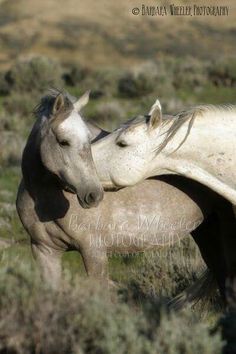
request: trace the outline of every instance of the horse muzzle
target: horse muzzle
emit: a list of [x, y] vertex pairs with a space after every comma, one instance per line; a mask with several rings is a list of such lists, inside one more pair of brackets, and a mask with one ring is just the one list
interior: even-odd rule
[[102, 201], [103, 197], [104, 194], [102, 189], [99, 189], [93, 190], [92, 189], [86, 193], [82, 199], [77, 193], [77, 197], [81, 206], [84, 208], [89, 209], [87, 208], [97, 207], [100, 202]]

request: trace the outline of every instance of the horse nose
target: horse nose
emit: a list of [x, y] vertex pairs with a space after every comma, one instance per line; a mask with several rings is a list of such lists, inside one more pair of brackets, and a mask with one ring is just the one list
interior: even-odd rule
[[85, 199], [86, 204], [90, 207], [94, 207], [98, 205], [99, 203], [103, 198], [103, 191], [101, 190], [97, 191], [91, 191], [86, 194]]

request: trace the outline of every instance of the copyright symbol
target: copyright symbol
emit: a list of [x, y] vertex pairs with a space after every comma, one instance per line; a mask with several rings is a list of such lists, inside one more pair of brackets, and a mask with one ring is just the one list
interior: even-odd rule
[[132, 14], [135, 15], [139, 15], [140, 11], [138, 7], [136, 7], [132, 9]]

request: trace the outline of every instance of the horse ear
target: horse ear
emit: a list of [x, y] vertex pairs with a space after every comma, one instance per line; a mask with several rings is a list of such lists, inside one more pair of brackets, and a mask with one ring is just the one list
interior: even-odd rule
[[64, 106], [65, 102], [64, 101], [64, 97], [62, 93], [61, 93], [59, 94], [58, 94], [54, 102], [52, 110], [53, 115], [57, 114]]
[[153, 129], [154, 129], [161, 124], [162, 120], [162, 110], [161, 105], [159, 100], [157, 99], [153, 106], [152, 106], [150, 111], [149, 114], [150, 118], [149, 123], [149, 127]]
[[85, 94], [84, 94], [73, 104], [76, 111], [79, 112], [89, 101], [90, 91], [86, 91]]

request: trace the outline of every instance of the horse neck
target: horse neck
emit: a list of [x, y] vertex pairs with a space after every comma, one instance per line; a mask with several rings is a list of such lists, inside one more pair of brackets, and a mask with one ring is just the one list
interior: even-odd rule
[[[166, 165], [172, 162], [176, 163], [176, 165], [185, 161], [191, 161], [192, 164], [207, 166], [210, 162], [209, 158], [217, 154], [226, 156], [230, 152], [228, 140], [234, 144], [235, 138], [235, 117], [232, 113], [223, 115], [218, 113], [218, 118], [216, 113], [210, 111], [205, 113], [204, 115], [196, 115], [191, 126], [191, 120], [186, 120], [167, 143], [159, 152], [155, 157], [156, 164], [159, 164], [159, 160], [162, 159]], [[171, 121], [161, 128], [161, 130], [156, 138], [158, 143], [156, 143], [157, 149], [159, 143], [161, 144], [166, 138], [165, 132], [167, 132], [172, 123]]]
[[[197, 121], [193, 122], [195, 123], [189, 130], [189, 121], [185, 122], [167, 143], [165, 145], [164, 143], [167, 138], [167, 132], [171, 126], [172, 121], [168, 122], [163, 126], [159, 132], [157, 137], [154, 136], [153, 141], [153, 147], [156, 151], [155, 157], [152, 162], [152, 168], [159, 168], [162, 166], [163, 169], [171, 171], [173, 168], [173, 173], [178, 172], [178, 165], [182, 164], [187, 161], [191, 160], [192, 164], [199, 162], [199, 153], [200, 147], [204, 145], [204, 143], [201, 138], [201, 128], [197, 123]], [[198, 137], [198, 142], [199, 146], [196, 146], [196, 133]]]
[[[227, 161], [233, 159], [236, 146], [234, 137], [233, 120], [222, 126], [222, 120], [216, 120], [212, 114], [195, 120], [190, 132], [185, 141], [184, 139], [188, 129], [188, 122], [184, 123], [180, 129], [161, 151], [157, 153], [150, 165], [147, 177], [166, 174], [177, 174], [197, 181], [208, 187], [232, 202], [236, 204], [236, 196], [234, 178], [234, 171], [229, 174], [225, 173], [228, 167], [232, 172], [232, 164]], [[218, 133], [225, 129], [225, 135]], [[224, 158], [221, 156], [223, 151]], [[217, 162], [221, 158], [220, 163]], [[207, 128], [207, 126], [212, 128]]]
[[40, 140], [41, 142], [40, 135], [40, 119], [34, 125], [30, 134], [27, 141], [23, 154], [22, 159], [22, 172], [25, 185], [28, 190], [33, 194], [41, 187], [46, 183], [46, 181], [50, 180], [50, 174], [45, 168], [42, 163], [40, 153]]

